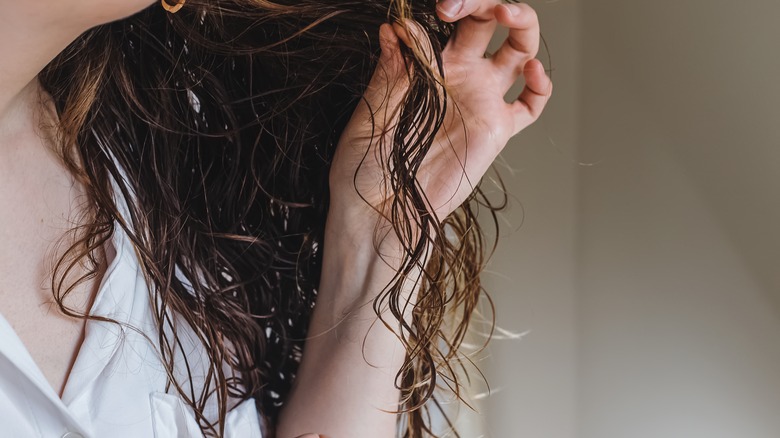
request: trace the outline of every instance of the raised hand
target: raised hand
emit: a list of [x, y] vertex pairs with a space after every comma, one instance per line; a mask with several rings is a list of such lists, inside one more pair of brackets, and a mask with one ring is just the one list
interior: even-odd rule
[[[392, 327], [376, 323], [377, 313], [390, 324], [393, 318], [388, 305], [377, 310], [371, 304], [397, 277], [404, 253], [395, 251], [399, 242], [402, 250], [409, 243], [385, 239], [379, 254], [370, 243], [376, 228], [389, 214], [388, 206], [396, 194], [388, 191], [388, 176], [386, 164], [398, 123], [398, 109], [406, 97], [410, 75], [401, 52], [402, 44], [414, 50], [418, 59], [433, 59], [430, 44], [423, 30], [411, 21], [380, 26], [381, 53], [378, 65], [361, 102], [343, 132], [330, 171], [330, 205], [324, 239], [322, 273], [318, 297], [295, 386], [279, 422], [278, 436], [293, 437], [312, 429], [331, 437], [391, 437], [396, 435], [399, 394], [396, 376], [408, 353]], [[496, 0], [465, 0], [448, 15], [450, 0], [442, 0], [438, 11], [443, 20], [457, 22], [455, 33], [444, 49], [441, 58], [447, 99], [446, 116], [437, 132], [402, 132], [406, 135], [434, 136], [434, 141], [422, 160], [415, 178], [437, 217], [443, 219], [464, 202], [508, 140], [538, 118], [553, 88], [539, 61], [535, 60], [539, 42], [539, 26], [535, 13], [527, 5], [499, 5]], [[405, 309], [404, 302], [412, 302], [420, 284], [412, 273], [399, 279], [401, 297], [391, 298]], [[497, 25], [509, 27], [510, 36], [494, 55], [485, 59], [484, 53]], [[517, 99], [507, 104], [503, 96], [522, 74], [527, 85]]]
[[[449, 100], [445, 122], [436, 134], [434, 145], [428, 152], [417, 175], [418, 182], [438, 217], [443, 219], [464, 201], [512, 136], [524, 129], [539, 117], [552, 92], [552, 84], [539, 60], [535, 59], [539, 46], [540, 35], [538, 19], [532, 8], [525, 4], [498, 4], [496, 0], [444, 0], [438, 4], [438, 15], [445, 21], [457, 22], [455, 32], [442, 52], [442, 66]], [[409, 20], [402, 23], [382, 25], [380, 29], [381, 58], [364, 97], [342, 135], [331, 170], [331, 205], [348, 209], [363, 204], [355, 189], [355, 183], [362, 197], [380, 212], [393, 194], [388, 192], [382, 182], [385, 174], [381, 164], [389, 147], [380, 148], [380, 137], [392, 138], [397, 120], [397, 110], [408, 87], [408, 72], [399, 48], [401, 43], [432, 60], [430, 42], [419, 26]], [[509, 28], [509, 36], [492, 56], [486, 57], [485, 52], [498, 24]], [[522, 74], [525, 80], [525, 87], [517, 99], [507, 104], [503, 97]], [[359, 165], [357, 180], [352, 180]]]

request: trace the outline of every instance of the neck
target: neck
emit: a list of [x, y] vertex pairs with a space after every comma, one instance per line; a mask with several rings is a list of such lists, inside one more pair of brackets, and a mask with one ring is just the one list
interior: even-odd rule
[[39, 90], [36, 77], [39, 72], [80, 33], [74, 28], [70, 28], [43, 21], [34, 15], [28, 16], [10, 13], [12, 14], [0, 14], [0, 162], [2, 162], [4, 151], [15, 137], [19, 135], [19, 130], [28, 128], [35, 113], [32, 109], [40, 105]]

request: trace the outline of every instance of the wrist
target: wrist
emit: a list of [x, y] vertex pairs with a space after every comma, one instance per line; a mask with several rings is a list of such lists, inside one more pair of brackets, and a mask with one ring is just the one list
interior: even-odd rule
[[[390, 207], [383, 206], [377, 207], [372, 206], [356, 195], [353, 199], [343, 200], [332, 200], [328, 212], [325, 231], [325, 240], [355, 247], [360, 247], [391, 262], [391, 266], [396, 270], [400, 268], [405, 254], [415, 251], [421, 240], [429, 250], [436, 236], [436, 228], [432, 222], [424, 223], [416, 212], [410, 209], [405, 213], [392, 214]], [[427, 231], [422, 231], [425, 226]]]
[[[374, 300], [390, 286], [396, 286], [399, 294], [395, 299], [400, 307], [406, 307], [410, 312], [416, 302], [416, 296], [420, 286], [420, 276], [430, 254], [431, 244], [426, 239], [420, 256], [404, 275], [398, 273], [407, 268], [409, 247], [400, 241], [388, 221], [370, 208], [357, 207], [341, 208], [332, 205], [327, 217], [323, 245], [323, 260], [320, 293], [317, 305], [327, 309], [327, 323], [342, 321], [346, 318], [361, 318], [376, 319], [376, 313], [373, 306]], [[381, 316], [388, 315], [387, 322], [392, 319], [386, 305], [379, 308]], [[405, 301], [412, 305], [404, 306]]]

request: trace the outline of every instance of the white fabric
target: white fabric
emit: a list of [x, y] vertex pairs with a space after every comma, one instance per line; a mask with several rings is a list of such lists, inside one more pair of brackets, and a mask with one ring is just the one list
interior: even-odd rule
[[[90, 320], [86, 322], [85, 336], [60, 400], [8, 322], [0, 315], [0, 436], [19, 438], [33, 437], [56, 438], [67, 436], [126, 438], [182, 438], [202, 436], [193, 412], [173, 389], [166, 393], [167, 376], [154, 344], [159, 339], [153, 322], [149, 291], [132, 244], [118, 223], [106, 252], [114, 253], [100, 286], [90, 314], [106, 317], [122, 324]], [[227, 414], [225, 438], [261, 438], [260, 419], [253, 400], [249, 399], [234, 407]], [[207, 358], [190, 329], [180, 325], [178, 333], [194, 377], [195, 390], [199, 389], [197, 378], [203, 375]], [[183, 376], [183, 364], [179, 355], [176, 365], [179, 369], [177, 374]], [[208, 410], [213, 414], [213, 403]]]

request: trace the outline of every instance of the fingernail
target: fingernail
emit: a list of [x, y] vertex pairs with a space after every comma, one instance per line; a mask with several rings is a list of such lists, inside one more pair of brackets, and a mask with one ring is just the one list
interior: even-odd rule
[[462, 8], [463, 4], [463, 0], [441, 0], [437, 5], [437, 9], [444, 15], [448, 17], [455, 17], [459, 13]]

